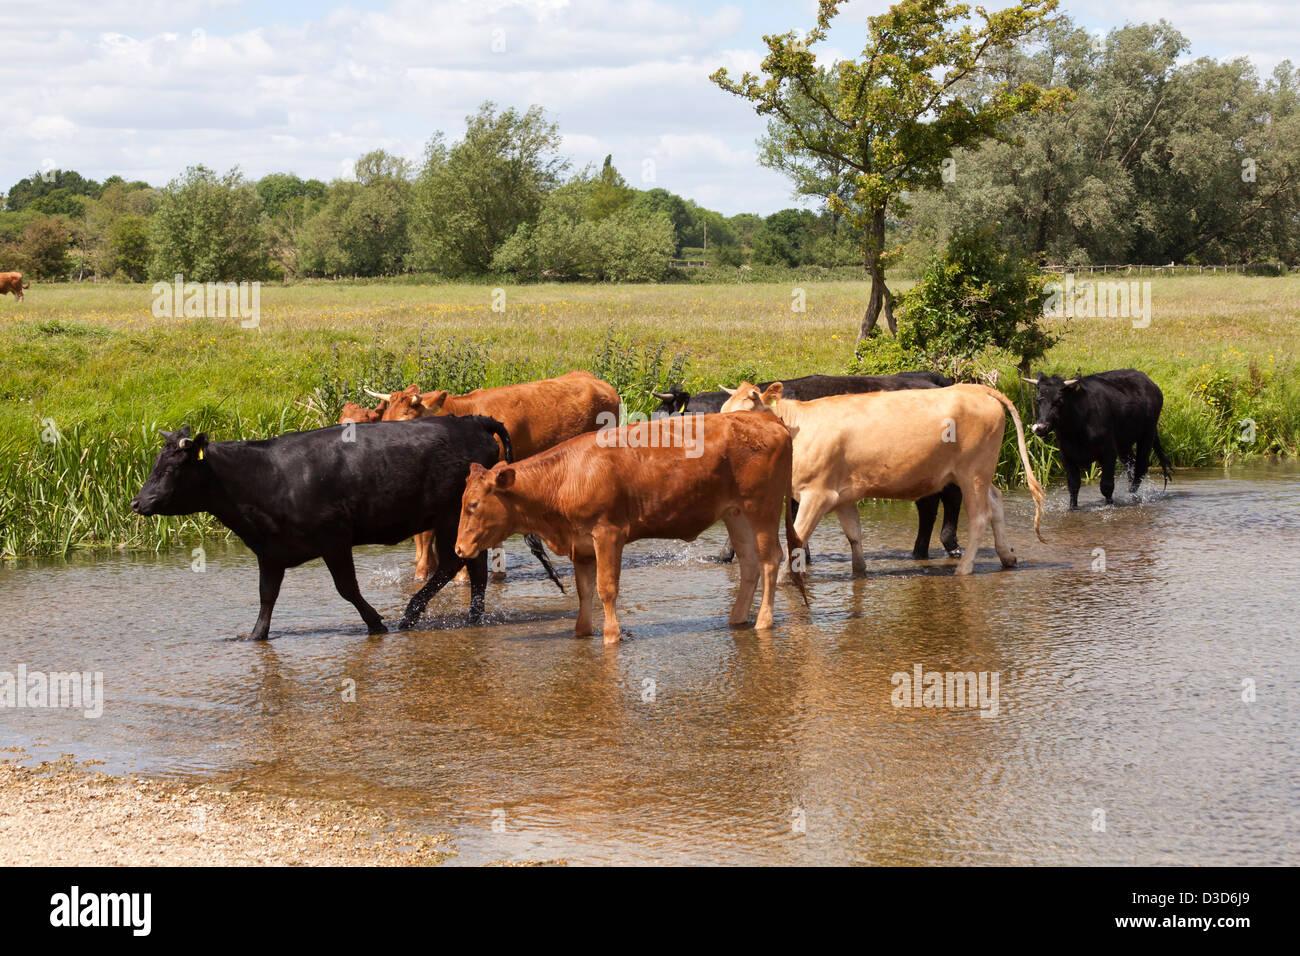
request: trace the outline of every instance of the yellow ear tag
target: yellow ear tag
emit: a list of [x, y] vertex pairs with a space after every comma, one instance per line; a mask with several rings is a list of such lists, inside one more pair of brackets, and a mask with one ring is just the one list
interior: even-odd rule
[[200, 449], [198, 453], [198, 460], [203, 460], [204, 456], [204, 450]]

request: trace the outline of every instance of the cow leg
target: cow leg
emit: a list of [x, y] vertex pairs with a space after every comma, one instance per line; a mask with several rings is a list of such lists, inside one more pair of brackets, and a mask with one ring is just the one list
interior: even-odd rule
[[362, 596], [356, 578], [353, 556], [349, 548], [337, 553], [324, 556], [324, 560], [332, 576], [335, 587], [340, 595], [354, 605], [369, 628], [370, 633], [386, 633], [387, 629], [383, 623], [382, 618]]
[[839, 504], [835, 510], [843, 531], [850, 544], [852, 572], [855, 576], [865, 576], [867, 571], [862, 549], [862, 530], [860, 516], [857, 509], [856, 502], [848, 501]]
[[1113, 452], [1103, 455], [1101, 462], [1100, 490], [1107, 504], [1113, 504], [1113, 499], [1116, 458]]
[[1081, 485], [1081, 472], [1078, 463], [1067, 459], [1062, 461], [1066, 472], [1067, 485], [1069, 493], [1071, 510], [1077, 509], [1079, 492]]
[[731, 626], [742, 626], [748, 622], [750, 609], [759, 579], [759, 565], [757, 544], [754, 530], [749, 521], [744, 515], [738, 511], [723, 516], [740, 564], [740, 581], [735, 602], [729, 620]]
[[811, 534], [823, 517], [834, 507], [837, 497], [834, 493], [825, 493], [805, 492], [794, 521], [795, 533], [803, 548], [806, 562]]
[[1004, 568], [1012, 568], [1016, 566], [1017, 560], [1014, 550], [1010, 545], [1006, 535], [1004, 506], [1002, 492], [994, 485], [990, 485], [988, 496], [990, 504], [990, 519], [994, 537], [995, 549]]
[[250, 635], [251, 640], [263, 640], [268, 637], [270, 620], [281, 586], [285, 571], [283, 566], [269, 562], [259, 556], [259, 580], [260, 614]]
[[940, 540], [949, 558], [958, 558], [963, 554], [957, 539], [957, 528], [962, 502], [962, 493], [960, 487], [955, 484], [948, 484], [940, 491], [939, 496], [943, 504], [944, 520], [940, 530]]
[[756, 630], [770, 629], [773, 625], [775, 590], [783, 554], [780, 538], [781, 528], [781, 513], [779, 504], [770, 514], [754, 513], [749, 514], [749, 521], [755, 535], [762, 578], [762, 597], [755, 625]]
[[624, 542], [619, 534], [612, 530], [597, 529], [593, 534], [596, 559], [597, 587], [604, 609], [603, 639], [605, 645], [618, 644], [621, 634], [616, 609], [621, 569], [621, 561]]
[[415, 552], [415, 579], [419, 581], [426, 581], [437, 565], [437, 560], [434, 548], [434, 535], [432, 530], [418, 533], [414, 538]]
[[1130, 494], [1136, 495], [1141, 483], [1149, 469], [1151, 453], [1154, 443], [1155, 434], [1153, 432], [1137, 441], [1130, 486]]
[[929, 549], [934, 523], [937, 516], [940, 498], [939, 494], [934, 494], [919, 499], [915, 502], [918, 514], [918, 530], [912, 554], [912, 558], [924, 560], [929, 558]]
[[[454, 553], [455, 529], [440, 533], [435, 532], [437, 566], [432, 576], [412, 597], [399, 623], [399, 629], [408, 629], [414, 625], [426, 608], [431, 599], [450, 581], [466, 562]], [[486, 568], [486, 551], [473, 560], [482, 562]], [[474, 596], [472, 591], [471, 596], [471, 623], [478, 623], [473, 619]]]
[[959, 576], [973, 573], [976, 557], [990, 519], [990, 495], [991, 481], [980, 477], [975, 477], [962, 485], [963, 498], [967, 506], [968, 536], [968, 544], [965, 552], [957, 564], [956, 572]]
[[592, 623], [593, 597], [595, 590], [597, 563], [594, 553], [590, 555], [582, 555], [575, 552], [572, 556], [576, 588], [578, 593], [579, 605], [578, 616], [575, 628], [575, 637], [587, 637], [593, 632]]

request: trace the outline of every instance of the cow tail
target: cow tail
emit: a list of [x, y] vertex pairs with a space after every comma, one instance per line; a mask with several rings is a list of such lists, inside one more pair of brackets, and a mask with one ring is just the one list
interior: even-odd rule
[[[535, 534], [525, 534], [523, 537], [531, 552], [543, 567], [549, 577], [563, 593], [567, 593], [547, 555], [542, 541]], [[507, 463], [514, 463], [514, 458], [511, 441], [508, 431], [502, 423], [484, 415], [482, 419], [488, 430], [500, 440], [503, 452], [503, 460]]]
[[31, 288], [30, 287], [31, 284], [29, 280], [26, 284], [22, 285], [22, 289], [26, 290]]
[[1046, 543], [1039, 530], [1042, 511], [1045, 504], [1045, 497], [1043, 489], [1036, 477], [1029, 459], [1022, 422], [1015, 404], [1000, 391], [991, 387], [984, 386], [987, 392], [1004, 406], [1010, 413], [1016, 430], [1019, 453], [1025, 472], [1027, 484], [1035, 503], [1034, 531], [1039, 541]]
[[809, 597], [806, 588], [805, 577], [803, 571], [796, 571], [794, 565], [796, 553], [804, 548], [798, 538], [794, 526], [793, 508], [794, 500], [792, 493], [786, 495], [784, 503], [787, 544], [790, 564], [789, 569], [791, 580], [798, 589], [805, 605], [810, 606]]
[[1153, 446], [1160, 464], [1166, 488], [1169, 481], [1172, 480], [1172, 466], [1161, 444], [1158, 433], [1154, 437]]

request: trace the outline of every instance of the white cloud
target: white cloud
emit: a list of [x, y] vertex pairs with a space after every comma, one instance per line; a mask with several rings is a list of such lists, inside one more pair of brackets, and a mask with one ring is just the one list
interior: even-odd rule
[[[598, 162], [609, 152], [632, 184], [641, 184], [642, 163], [653, 161], [657, 184], [725, 212], [770, 211], [791, 204], [787, 181], [754, 162], [754, 141], [765, 125], [745, 103], [716, 89], [707, 77], [720, 65], [735, 73], [758, 69], [762, 34], [811, 26], [815, 5], [808, 0], [782, 7], [678, 0], [351, 0], [302, 17], [298, 0], [286, 6], [231, 0], [69, 0], [52, 7], [44, 0], [7, 0], [0, 11], [5, 50], [0, 69], [6, 108], [0, 115], [0, 190], [49, 160], [97, 178], [114, 173], [162, 184], [195, 162], [221, 169], [237, 164], [253, 177], [278, 169], [329, 179], [359, 154], [379, 146], [416, 160], [435, 129], [454, 139], [479, 103], [488, 98], [504, 106], [544, 105], [559, 124], [575, 167]], [[1300, 40], [1288, 8], [1277, 2], [1229, 4], [1157, 0], [1132, 18], [1167, 18], [1192, 39], [1194, 55], [1244, 53], [1267, 70]], [[886, 0], [859, 0], [846, 5], [831, 44], [840, 51], [856, 51], [866, 15], [886, 9]], [[1088, 27], [1130, 20], [1130, 8], [1097, 0], [1079, 0], [1070, 10]]]

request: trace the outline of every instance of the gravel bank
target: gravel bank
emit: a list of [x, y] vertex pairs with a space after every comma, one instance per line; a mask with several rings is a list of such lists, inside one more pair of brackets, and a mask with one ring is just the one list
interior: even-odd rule
[[0, 865], [434, 865], [455, 854], [445, 834], [431, 836], [396, 830], [382, 813], [344, 803], [221, 790], [207, 786], [104, 775], [66, 759], [26, 768], [13, 759], [0, 762]]

